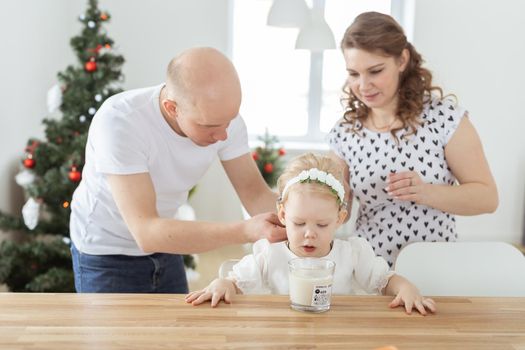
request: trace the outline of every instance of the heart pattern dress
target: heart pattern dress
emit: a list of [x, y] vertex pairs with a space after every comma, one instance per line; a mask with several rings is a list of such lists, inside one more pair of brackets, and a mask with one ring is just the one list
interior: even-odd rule
[[349, 123], [342, 119], [337, 122], [328, 135], [330, 149], [348, 164], [350, 176], [350, 187], [353, 195], [359, 203], [358, 216], [356, 222], [356, 235], [367, 239], [371, 244], [376, 254], [383, 257], [392, 268], [399, 252], [404, 246], [413, 242], [455, 241], [457, 237], [455, 217], [449, 213], [427, 206], [392, 198], [386, 192], [388, 174], [404, 171], [416, 171], [425, 183], [455, 186], [456, 180], [445, 159], [445, 147], [453, 135], [466, 111], [449, 98], [442, 99], [434, 98], [425, 104], [420, 117], [422, 125], [418, 127], [415, 134], [402, 138], [408, 131], [408, 127], [397, 132], [399, 140], [397, 144], [390, 132], [376, 132], [363, 127], [358, 133], [352, 133]]

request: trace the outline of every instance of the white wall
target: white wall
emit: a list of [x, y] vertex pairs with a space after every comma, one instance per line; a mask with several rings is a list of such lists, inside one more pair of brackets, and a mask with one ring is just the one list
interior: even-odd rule
[[57, 0], [40, 1], [36, 0], [14, 0], [2, 2], [0, 13], [0, 41], [2, 46], [0, 58], [0, 209], [12, 212], [18, 209], [23, 196], [13, 177], [18, 172], [21, 157], [28, 138], [33, 136], [42, 137], [41, 119], [46, 115], [46, 91], [54, 84], [56, 73], [72, 60], [73, 56], [68, 47], [72, 25], [61, 20], [72, 16], [69, 1]]
[[[511, 0], [477, 2], [473, 0], [418, 0], [416, 4], [416, 22], [414, 26], [414, 43], [426, 59], [438, 82], [444, 86], [446, 91], [456, 93], [461, 103], [469, 109], [473, 121], [483, 141], [486, 153], [500, 190], [500, 206], [496, 214], [458, 219], [458, 228], [463, 239], [498, 239], [516, 242], [520, 241], [523, 228], [525, 193], [525, 139], [519, 131], [525, 130], [525, 113], [520, 103], [520, 95], [524, 90], [521, 84], [525, 79], [521, 66], [525, 60], [525, 42], [521, 37], [525, 31], [525, 22], [518, 17], [525, 12], [525, 3]], [[76, 18], [85, 6], [84, 1], [56, 0], [5, 0], [0, 13], [0, 37], [2, 44], [0, 83], [0, 209], [18, 213], [22, 203], [22, 192], [13, 181], [27, 138], [42, 135], [41, 119], [46, 115], [45, 100], [47, 89], [55, 83], [56, 73], [74, 61], [68, 40], [80, 30]], [[228, 0], [135, 0], [132, 7], [128, 0], [101, 0], [101, 8], [109, 11], [113, 17], [107, 32], [116, 41], [117, 47], [127, 60], [123, 70], [126, 78], [123, 87], [130, 88], [155, 84], [163, 79], [165, 66], [170, 58], [185, 48], [197, 45], [210, 45], [227, 52], [228, 46]], [[201, 220], [233, 220], [241, 218], [240, 203], [220, 166], [217, 162], [202, 180], [192, 202]]]
[[469, 110], [472, 121], [481, 137], [488, 160], [499, 188], [500, 204], [496, 214], [458, 218], [458, 230], [462, 239], [499, 239], [512, 242], [520, 242], [524, 231], [525, 202], [525, 111], [523, 104], [525, 73], [523, 66], [525, 59], [525, 23], [523, 15], [525, 11], [525, 2], [510, 0], [496, 1], [456, 0], [442, 0], [438, 1], [423, 0], [415, 2], [414, 43], [428, 63], [438, 82], [447, 92], [456, 93], [460, 103]]

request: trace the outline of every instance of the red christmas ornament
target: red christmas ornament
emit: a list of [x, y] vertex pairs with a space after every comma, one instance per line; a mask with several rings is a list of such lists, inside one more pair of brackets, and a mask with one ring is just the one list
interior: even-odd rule
[[88, 72], [93, 72], [97, 70], [97, 63], [93, 60], [85, 63], [85, 70]]
[[266, 163], [264, 166], [264, 171], [267, 173], [272, 173], [273, 171], [273, 164], [269, 163]]
[[283, 156], [287, 153], [286, 152], [284, 148], [280, 148], [278, 151], [279, 156]]
[[103, 22], [104, 21], [108, 19], [108, 15], [105, 13], [101, 13], [100, 18]]
[[259, 156], [257, 152], [252, 152], [252, 157], [254, 161], [257, 161], [259, 158]]
[[30, 157], [29, 157], [23, 160], [23, 162], [24, 167], [30, 169], [34, 168], [36, 164], [35, 160]]
[[71, 169], [71, 170], [68, 175], [69, 179], [73, 182], [79, 182], [81, 178], [81, 174], [74, 165]]

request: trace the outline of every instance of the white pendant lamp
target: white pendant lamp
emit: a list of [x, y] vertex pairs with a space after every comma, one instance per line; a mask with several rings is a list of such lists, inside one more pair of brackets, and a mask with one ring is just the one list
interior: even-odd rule
[[322, 51], [328, 49], [335, 49], [336, 47], [334, 35], [324, 18], [322, 10], [314, 7], [311, 11], [310, 21], [307, 22], [301, 29], [297, 38], [295, 48], [298, 49], [306, 49], [315, 52]]
[[310, 19], [310, 11], [304, 0], [274, 0], [269, 12], [266, 25], [280, 27], [295, 27], [299, 28], [305, 25]]

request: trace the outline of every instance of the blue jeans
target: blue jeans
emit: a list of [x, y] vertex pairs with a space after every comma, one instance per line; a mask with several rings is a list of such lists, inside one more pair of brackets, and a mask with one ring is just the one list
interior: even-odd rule
[[188, 288], [182, 255], [158, 253], [146, 256], [104, 255], [91, 255], [79, 252], [72, 242], [71, 247], [76, 292], [82, 293], [188, 293]]

